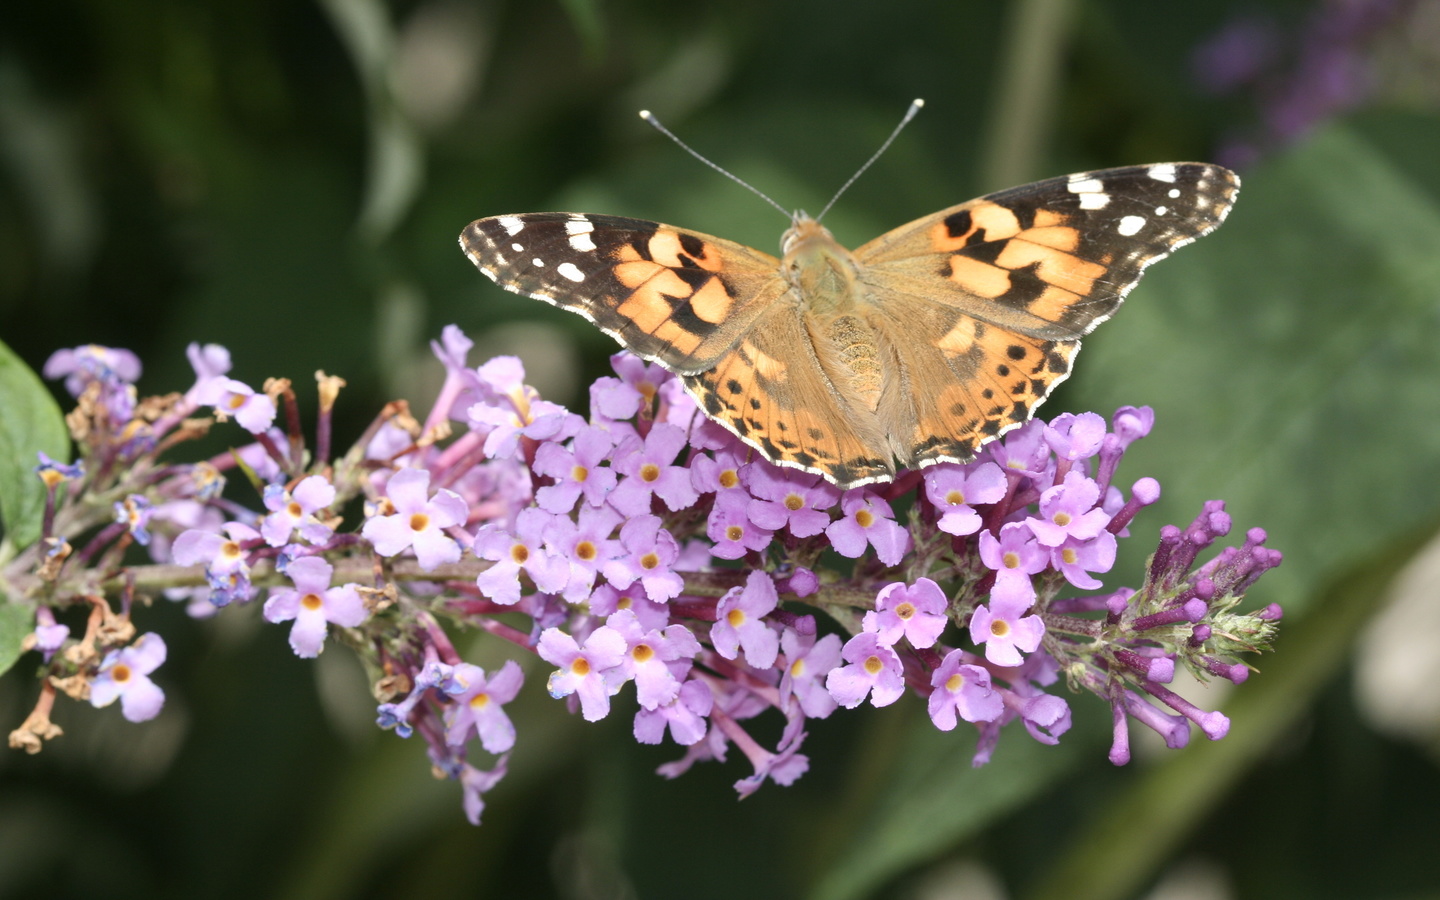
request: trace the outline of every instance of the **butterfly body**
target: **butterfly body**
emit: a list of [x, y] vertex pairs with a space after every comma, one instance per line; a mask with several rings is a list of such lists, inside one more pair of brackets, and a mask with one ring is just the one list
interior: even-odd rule
[[531, 296], [583, 315], [631, 351], [676, 372], [704, 411], [774, 463], [815, 472], [845, 488], [890, 479], [897, 469], [972, 459], [979, 446], [1024, 422], [1068, 373], [1082, 337], [1111, 315], [1147, 265], [1219, 225], [1238, 193], [1238, 178], [1224, 168], [1198, 163], [1169, 163], [1082, 173], [1003, 191], [917, 219], [850, 252], [811, 217], [798, 213], [782, 239], [782, 259], [727, 240], [644, 220], [573, 213], [522, 214], [476, 220], [461, 234], [461, 245], [483, 273], [508, 290]]

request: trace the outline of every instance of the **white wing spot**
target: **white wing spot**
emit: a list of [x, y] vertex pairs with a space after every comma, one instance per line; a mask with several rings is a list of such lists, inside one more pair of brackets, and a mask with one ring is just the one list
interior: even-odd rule
[[591, 233], [594, 229], [593, 224], [583, 216], [577, 215], [566, 222], [566, 228], [567, 234], [573, 235]]
[[575, 250], [585, 252], [591, 252], [597, 249], [596, 245], [588, 233], [573, 233], [568, 237], [569, 245]]
[[537, 258], [533, 258], [532, 261], [533, 265], [537, 267], [543, 267], [545, 264], [541, 259]]
[[1168, 213], [1168, 208], [1165, 206], [1160, 206], [1155, 209], [1156, 215], [1163, 216]]
[[513, 216], [501, 216], [497, 221], [509, 236], [513, 236], [521, 231], [524, 227], [524, 222], [519, 217]]
[[1083, 194], [1092, 193], [1099, 193], [1103, 194], [1104, 190], [1103, 184], [1097, 179], [1091, 178], [1083, 178], [1079, 180], [1072, 179], [1068, 183], [1068, 190], [1073, 193]]
[[557, 273], [571, 281], [578, 283], [583, 281], [585, 277], [584, 273], [572, 263], [566, 261], [556, 268]]
[[524, 248], [522, 244], [516, 242], [511, 245], [512, 249], [516, 252], [522, 252]]
[[1131, 215], [1120, 219], [1116, 230], [1123, 236], [1132, 236], [1139, 232], [1144, 225], [1146, 221], [1144, 217]]
[[1090, 192], [1080, 194], [1080, 209], [1095, 210], [1106, 208], [1110, 199], [1108, 194], [1101, 192]]
[[1172, 188], [1168, 193], [1168, 198], [1174, 199], [1180, 197], [1181, 191], [1177, 188]]
[[1153, 165], [1148, 171], [1149, 177], [1155, 180], [1173, 183], [1176, 179], [1176, 168], [1174, 164], [1166, 164]]

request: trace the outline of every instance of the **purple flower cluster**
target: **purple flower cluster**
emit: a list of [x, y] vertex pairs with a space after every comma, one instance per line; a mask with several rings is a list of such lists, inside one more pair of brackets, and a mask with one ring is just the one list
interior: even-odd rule
[[[288, 382], [272, 381], [261, 394], [227, 378], [229, 356], [220, 347], [190, 348], [198, 384], [164, 402], [136, 400], [130, 382], [140, 369], [121, 352], [87, 347], [57, 355], [46, 373], [69, 377], [86, 418], [80, 439], [86, 470], [41, 464], [53, 505], [78, 495], [82, 478], [116, 492], [115, 517], [75, 558], [87, 562], [131, 541], [194, 576], [164, 587], [199, 615], [267, 593], [265, 619], [289, 624], [294, 653], [313, 658], [336, 636], [381, 672], [379, 726], [423, 738], [436, 769], [461, 782], [467, 816], [478, 823], [485, 793], [501, 780], [517, 734], [503, 707], [522, 689], [522, 669], [513, 660], [491, 673], [462, 660], [446, 630], [480, 629], [549, 664], [548, 691], [592, 722], [626, 707], [637, 742], [677, 744], [684, 752], [659, 771], [668, 778], [738, 749], [751, 769], [735, 786], [743, 797], [767, 781], [788, 785], [807, 771], [807, 723], [846, 708], [889, 705], [910, 693], [924, 699], [935, 727], [950, 732], [964, 719], [977, 729], [976, 766], [990, 759], [1004, 726], [1017, 721], [1034, 739], [1053, 744], [1070, 727], [1070, 704], [1050, 690], [1061, 675], [1112, 705], [1115, 763], [1129, 759], [1127, 722], [1137, 720], [1180, 747], [1195, 722], [1209, 738], [1222, 737], [1229, 723], [1166, 688], [1179, 663], [1199, 676], [1242, 681], [1249, 670], [1237, 658], [1268, 644], [1279, 609], [1247, 615], [1235, 611], [1249, 585], [1280, 560], [1258, 529], [1202, 564], [1198, 555], [1231, 527], [1220, 503], [1211, 503], [1188, 529], [1166, 528], [1141, 585], [1098, 592], [1136, 513], [1159, 498], [1159, 484], [1143, 477], [1124, 492], [1113, 480], [1126, 448], [1154, 425], [1149, 409], [1121, 408], [1109, 423], [1093, 412], [1030, 422], [984, 448], [977, 460], [901, 473], [893, 483], [841, 490], [814, 474], [773, 465], [704, 415], [672, 374], [623, 353], [613, 357], [615, 375], [594, 382], [589, 420], [539, 398], [512, 357], [468, 366], [469, 340], [451, 326], [434, 348], [447, 376], [424, 422], [392, 403], [344, 457], [328, 458], [329, 413], [338, 385], [321, 375], [320, 448], [307, 452]], [[34, 640], [58, 674], [86, 682], [97, 705], [122, 696], [127, 717], [154, 716], [163, 698], [148, 676], [165, 656], [157, 635], [105, 656], [56, 653], [74, 643], [45, 607]], [[204, 405], [252, 433], [254, 442], [204, 464], [159, 466], [157, 452], [202, 428], [187, 418]], [[59, 587], [66, 583], [60, 517], [49, 516], [33, 565]], [[260, 484], [259, 508], [252, 511], [221, 496], [222, 472], [238, 466]], [[120, 646], [132, 636], [95, 625], [78, 643]], [[363, 521], [346, 526], [335, 510], [357, 494], [365, 499]], [[783, 723], [772, 747], [751, 734], [763, 716]], [[291, 413], [285, 431], [271, 428], [280, 399]], [[496, 758], [488, 769], [472, 764], [476, 748]]]

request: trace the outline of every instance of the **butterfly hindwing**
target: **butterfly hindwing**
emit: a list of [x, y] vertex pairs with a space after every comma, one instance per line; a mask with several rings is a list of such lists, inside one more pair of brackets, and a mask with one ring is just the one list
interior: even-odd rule
[[474, 221], [461, 233], [460, 244], [481, 271], [505, 289], [537, 298], [584, 316], [637, 355], [659, 362], [677, 373], [698, 372], [712, 367], [750, 327], [755, 318], [786, 288], [778, 279], [778, 259], [733, 242], [640, 219], [570, 213], [538, 213], [492, 217]]
[[891, 447], [881, 424], [867, 411], [855, 407], [824, 375], [805, 322], [805, 312], [794, 295], [789, 295], [769, 308], [742, 341], [711, 370], [683, 377], [685, 386], [698, 401], [700, 408], [776, 464], [820, 473], [839, 485], [851, 486], [888, 479], [894, 475]]
[[1080, 338], [1113, 313], [1147, 266], [1220, 225], [1238, 195], [1239, 179], [1225, 168], [1201, 163], [1168, 163], [1096, 171], [1049, 179], [1006, 190], [918, 219], [863, 245], [855, 254], [867, 284], [944, 304], [983, 321], [1031, 336], [1055, 340]]

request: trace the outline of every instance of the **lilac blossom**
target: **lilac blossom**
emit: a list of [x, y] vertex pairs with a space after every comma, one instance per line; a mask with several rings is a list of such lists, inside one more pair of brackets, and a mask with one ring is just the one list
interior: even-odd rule
[[386, 493], [393, 513], [370, 518], [363, 527], [362, 534], [381, 556], [394, 556], [408, 549], [413, 549], [420, 567], [428, 571], [444, 564], [456, 562], [460, 557], [460, 547], [444, 530], [464, 523], [468, 516], [468, 509], [464, 501], [452, 491], [440, 488], [431, 499], [428, 492], [430, 473], [422, 469], [405, 468], [395, 473], [386, 484]]
[[290, 645], [298, 657], [313, 658], [322, 651], [328, 623], [346, 627], [356, 627], [366, 619], [367, 611], [353, 583], [331, 587], [333, 566], [318, 557], [304, 557], [292, 561], [285, 570], [295, 587], [291, 589], [274, 591], [264, 605], [264, 618], [272, 623], [294, 620], [289, 639]]
[[[635, 682], [634, 738], [644, 744], [675, 740], [684, 754], [658, 770], [668, 778], [739, 749], [753, 770], [734, 787], [744, 797], [766, 783], [789, 784], [808, 770], [808, 723], [866, 703], [924, 702], [937, 730], [975, 727], [977, 765], [991, 758], [1006, 727], [1053, 744], [1071, 727], [1070, 705], [1058, 695], [1059, 675], [1111, 706], [1112, 761], [1129, 760], [1129, 722], [1138, 722], [1180, 747], [1194, 729], [1216, 740], [1231, 727], [1226, 716], [1199, 708], [1166, 687], [1178, 667], [1243, 682], [1251, 671], [1240, 658], [1268, 646], [1280, 615], [1274, 604], [1241, 614], [1244, 593], [1281, 560], [1259, 528], [1219, 547], [1233, 525], [1221, 503], [1208, 503], [1186, 528], [1166, 527], [1139, 584], [1110, 583], [1119, 540], [1154, 528], [1140, 514], [1161, 495], [1154, 478], [1134, 481], [1127, 499], [1115, 476], [1128, 447], [1154, 427], [1152, 410], [1122, 407], [1107, 424], [1093, 412], [1031, 422], [982, 447], [978, 460], [898, 473], [894, 482], [842, 491], [815, 473], [777, 467], [700, 411], [679, 377], [622, 353], [612, 359], [617, 375], [592, 384], [590, 421], [539, 397], [514, 357], [468, 367], [469, 339], [452, 327], [433, 346], [446, 377], [423, 424], [392, 403], [349, 451], [329, 452], [336, 379], [321, 375], [322, 438], [311, 448], [290, 405], [281, 430], [250, 408], [270, 399], [233, 387], [229, 352], [216, 345], [189, 348], [197, 383], [186, 395], [140, 399], [125, 378], [140, 370], [102, 347], [56, 363], [56, 377], [77, 377], [94, 421], [72, 468], [41, 459], [47, 504], [44, 542], [2, 574], [45, 603], [25, 644], [39, 650], [49, 683], [124, 701], [127, 717], [156, 714], [163, 696], [147, 676], [165, 655], [156, 635], [117, 650], [146, 608], [121, 589], [117, 611], [96, 595], [133, 539], [163, 565], [145, 576], [163, 591], [223, 606], [268, 588], [267, 620], [291, 622], [290, 644], [299, 656], [318, 655], [333, 623], [377, 679], [378, 725], [422, 740], [435, 771], [458, 782], [467, 817], [478, 822], [486, 794], [505, 775], [517, 732], [505, 709], [522, 688], [520, 663], [489, 671], [464, 662], [452, 641], [475, 633], [549, 662], [548, 691], [590, 722], [608, 716], [611, 698]], [[180, 424], [204, 401], [240, 422], [211, 424], [241, 438], [234, 451], [194, 464], [158, 458], [193, 435]], [[55, 614], [80, 604], [93, 606], [85, 636], [71, 636]], [[474, 742], [500, 759], [487, 772], [466, 761]], [[124, 443], [113, 424], [139, 408], [147, 411]], [[292, 389], [270, 381], [272, 397], [294, 404]], [[261, 486], [248, 502], [236, 468]], [[383, 562], [410, 550], [419, 565]]]
[[478, 737], [483, 748], [491, 754], [505, 753], [513, 747], [516, 737], [515, 727], [502, 707], [516, 698], [523, 683], [523, 674], [515, 660], [508, 660], [499, 671], [487, 677], [484, 668], [465, 663], [455, 666], [453, 676], [461, 689], [450, 695], [451, 702], [445, 712], [446, 742], [452, 746], [461, 746], [473, 732]]
[[710, 631], [710, 639], [717, 653], [728, 659], [735, 659], [743, 648], [746, 662], [754, 668], [767, 669], [774, 663], [779, 647], [778, 635], [763, 619], [778, 606], [778, 597], [772, 578], [764, 571], [752, 571], [747, 577], [745, 586], [731, 589], [719, 602], [716, 612], [716, 620]]
[[882, 643], [892, 646], [903, 637], [914, 647], [924, 649], [933, 646], [948, 623], [946, 614], [948, 601], [942, 589], [931, 579], [921, 577], [912, 587], [900, 582], [884, 586], [877, 596], [875, 609], [866, 613], [862, 621], [865, 631], [876, 633]]
[[117, 699], [121, 700], [122, 716], [132, 722], [141, 722], [154, 718], [160, 711], [164, 702], [164, 692], [148, 677], [166, 660], [167, 650], [164, 640], [157, 633], [145, 633], [129, 646], [122, 649], [110, 651], [103, 660], [90, 688], [90, 703], [97, 708], [108, 706]]
[[211, 406], [222, 421], [232, 417], [243, 428], [252, 434], [261, 434], [267, 431], [273, 422], [277, 412], [274, 401], [264, 394], [255, 392], [253, 388], [237, 380], [223, 377], [215, 377], [197, 385], [195, 401], [201, 405]]
[[878, 559], [887, 566], [897, 565], [911, 548], [911, 541], [907, 532], [896, 522], [890, 505], [873, 491], [863, 488], [846, 491], [841, 500], [842, 517], [828, 526], [825, 532], [837, 553], [857, 559], [869, 546], [874, 548]]
[[270, 546], [277, 547], [287, 544], [297, 528], [306, 541], [313, 544], [321, 544], [333, 537], [333, 530], [315, 515], [332, 504], [336, 496], [334, 486], [322, 476], [309, 476], [298, 483], [292, 492], [279, 485], [268, 485], [262, 499], [270, 513], [262, 519], [260, 532]]

